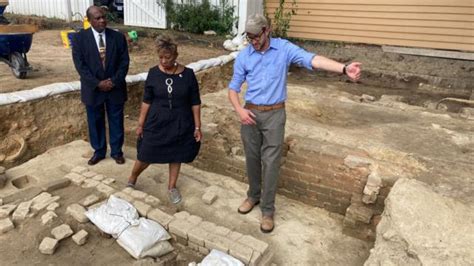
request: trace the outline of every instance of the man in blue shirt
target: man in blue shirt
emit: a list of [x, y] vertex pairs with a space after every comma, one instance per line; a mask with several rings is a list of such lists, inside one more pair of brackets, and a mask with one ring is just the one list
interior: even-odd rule
[[[238, 209], [240, 214], [248, 214], [259, 202], [262, 213], [261, 232], [270, 233], [274, 227], [273, 217], [275, 210], [274, 204], [279, 173], [286, 118], [285, 107], [285, 102], [287, 98], [287, 74], [290, 64], [294, 63], [309, 69], [321, 69], [347, 75], [353, 81], [359, 80], [361, 63], [355, 62], [345, 65], [324, 57], [310, 53], [286, 40], [278, 38], [270, 38], [271, 28], [266, 18], [261, 15], [253, 15], [247, 20], [245, 29], [250, 45], [240, 52], [234, 64], [234, 74], [229, 86], [228, 97], [239, 117], [241, 122], [241, 135], [244, 147], [249, 185], [247, 197]], [[246, 81], [248, 86], [245, 96], [245, 106], [241, 105], [238, 94], [241, 90], [241, 86]]]

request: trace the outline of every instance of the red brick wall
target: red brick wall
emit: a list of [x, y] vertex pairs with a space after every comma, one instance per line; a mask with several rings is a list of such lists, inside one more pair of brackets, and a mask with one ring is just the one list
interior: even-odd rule
[[365, 154], [361, 151], [353, 150], [343, 146], [331, 143], [323, 142], [312, 139], [303, 138], [291, 136], [286, 139], [289, 144], [289, 149], [284, 163], [281, 169], [278, 191], [288, 197], [296, 199], [308, 204], [326, 209], [332, 212], [344, 214], [351, 201], [352, 193], [362, 194], [369, 172], [368, 168], [356, 168], [352, 169], [344, 165], [344, 159], [348, 154], [358, 155]]
[[[302, 138], [290, 135], [284, 143], [288, 144], [284, 151], [279, 181], [278, 193], [313, 206], [324, 208], [332, 212], [344, 214], [351, 201], [352, 193], [362, 194], [369, 172], [368, 168], [358, 168], [352, 169], [344, 165], [344, 159], [348, 154], [358, 155], [365, 154], [361, 151], [357, 151], [340, 145], [317, 141], [313, 139]], [[224, 139], [218, 138], [211, 132], [205, 132], [204, 141], [202, 145], [200, 154], [193, 165], [206, 170], [229, 176], [246, 183], [245, 162], [242, 157], [231, 156], [230, 151], [226, 151]]]

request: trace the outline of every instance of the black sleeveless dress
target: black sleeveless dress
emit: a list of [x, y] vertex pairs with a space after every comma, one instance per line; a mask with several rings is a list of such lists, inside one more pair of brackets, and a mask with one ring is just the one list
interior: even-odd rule
[[182, 73], [174, 74], [168, 74], [161, 71], [158, 66], [150, 68], [145, 84], [143, 102], [151, 104], [143, 128], [143, 138], [139, 138], [137, 142], [137, 156], [138, 160], [148, 163], [188, 163], [193, 161], [199, 152], [200, 146], [200, 142], [196, 142], [194, 137], [195, 125], [192, 110], [192, 106], [201, 104], [198, 83], [192, 69], [186, 67]]

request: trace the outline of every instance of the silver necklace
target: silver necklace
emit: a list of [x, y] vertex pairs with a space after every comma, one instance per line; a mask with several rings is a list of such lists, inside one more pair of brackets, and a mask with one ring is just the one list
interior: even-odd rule
[[[173, 78], [169, 77], [165, 79], [165, 84], [167, 85], [168, 99], [169, 105], [169, 109], [172, 109], [172, 96], [173, 88], [172, 86], [174, 82]], [[176, 72], [179, 66], [176, 63], [176, 66], [172, 74], [170, 75], [174, 75]]]

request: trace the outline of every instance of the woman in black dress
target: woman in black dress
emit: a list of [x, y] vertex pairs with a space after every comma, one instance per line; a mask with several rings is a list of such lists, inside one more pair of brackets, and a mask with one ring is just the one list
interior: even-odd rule
[[181, 196], [176, 184], [180, 169], [181, 163], [187, 163], [192, 162], [198, 153], [202, 136], [200, 129], [201, 124], [200, 115], [200, 99], [198, 83], [192, 70], [176, 62], [178, 54], [177, 45], [169, 36], [159, 36], [156, 41], [159, 63], [158, 65], [150, 69], [145, 84], [144, 96], [136, 132], [138, 137], [137, 146], [137, 160], [128, 181], [128, 186], [134, 187], [138, 177], [151, 163], [169, 163], [169, 177], [168, 194], [171, 202], [176, 204], [181, 201]]

